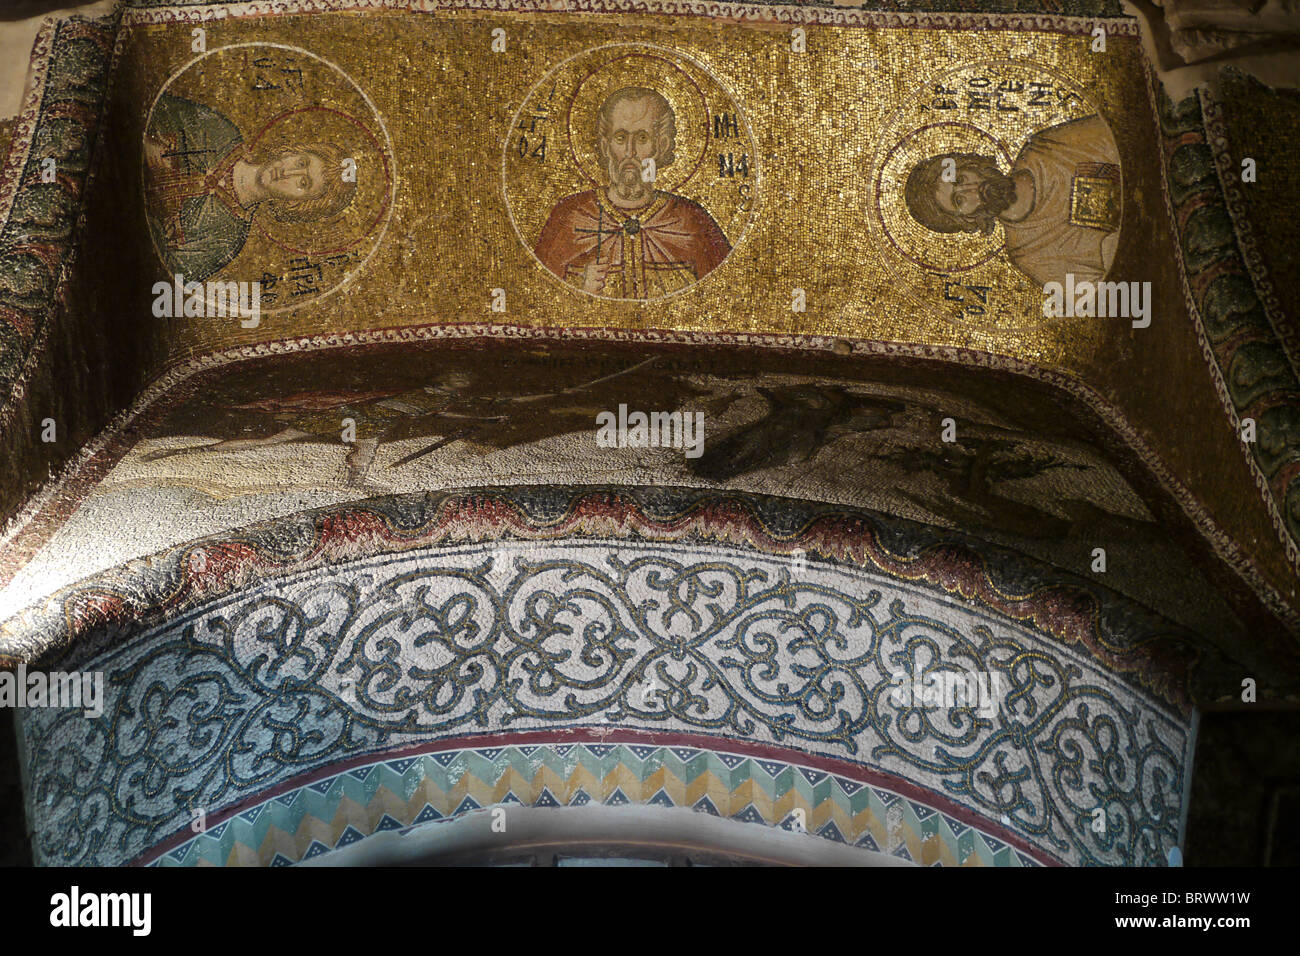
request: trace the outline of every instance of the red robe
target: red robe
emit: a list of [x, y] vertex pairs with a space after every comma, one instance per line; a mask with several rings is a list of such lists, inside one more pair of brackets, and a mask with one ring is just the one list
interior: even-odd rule
[[731, 244], [708, 212], [696, 202], [670, 193], [656, 192], [650, 204], [627, 213], [594, 189], [564, 198], [551, 210], [534, 251], [543, 264], [561, 279], [582, 288], [587, 267], [596, 261], [608, 267], [600, 295], [616, 298], [651, 299], [686, 288], [714, 269], [730, 253]]

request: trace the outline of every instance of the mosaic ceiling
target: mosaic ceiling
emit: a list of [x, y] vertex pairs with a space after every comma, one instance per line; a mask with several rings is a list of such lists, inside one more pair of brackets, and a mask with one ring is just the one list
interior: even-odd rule
[[[1198, 709], [1240, 697], [1244, 677], [1273, 703], [1300, 693], [1300, 368], [1287, 265], [1297, 172], [1275, 163], [1300, 108], [1242, 72], [1171, 98], [1139, 21], [1110, 1], [829, 5], [763, 5], [280, 2], [207, 5], [126, 0], [101, 17], [52, 17], [40, 30], [0, 178], [0, 661], [9, 672], [99, 675], [95, 710], [27, 706], [18, 728], [37, 863], [296, 864], [393, 832], [409, 837], [498, 806], [656, 808], [824, 837], [882, 858], [951, 865], [1164, 865], [1183, 846]], [[976, 675], [1005, 691], [994, 702], [899, 703], [896, 688], [937, 674]], [[1272, 95], [1266, 122], [1248, 105]]]

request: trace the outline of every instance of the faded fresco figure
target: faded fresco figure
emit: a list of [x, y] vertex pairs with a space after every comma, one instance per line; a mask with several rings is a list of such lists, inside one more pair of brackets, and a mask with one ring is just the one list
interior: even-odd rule
[[[1040, 285], [1064, 281], [1068, 272], [1078, 281], [1101, 281], [1112, 264], [1118, 240], [1121, 207], [1119, 155], [1107, 127], [1098, 116], [1089, 116], [1044, 129], [1030, 137], [1005, 175], [990, 156], [966, 153], [937, 154], [913, 166], [903, 193], [909, 214], [927, 229], [944, 234], [963, 232], [990, 235], [998, 223], [1002, 226], [1009, 262]], [[944, 160], [955, 162], [955, 182], [943, 180]]]
[[596, 138], [608, 185], [563, 198], [551, 211], [533, 251], [553, 274], [589, 293], [616, 298], [652, 299], [689, 287], [719, 265], [729, 253], [732, 246], [712, 216], [694, 200], [659, 190], [643, 175], [644, 161], [652, 158], [657, 174], [673, 164], [676, 139], [676, 116], [669, 101], [657, 91], [640, 87], [625, 87], [606, 98], [598, 112]]
[[187, 281], [203, 281], [229, 264], [243, 248], [255, 213], [264, 203], [276, 221], [298, 223], [325, 220], [337, 216], [352, 202], [357, 183], [344, 178], [342, 170], [345, 153], [329, 143], [309, 143], [295, 149], [260, 150], [254, 145], [246, 146], [238, 128], [229, 119], [210, 108], [164, 92], [154, 108], [145, 137], [145, 209], [155, 245], [169, 272], [182, 274]]

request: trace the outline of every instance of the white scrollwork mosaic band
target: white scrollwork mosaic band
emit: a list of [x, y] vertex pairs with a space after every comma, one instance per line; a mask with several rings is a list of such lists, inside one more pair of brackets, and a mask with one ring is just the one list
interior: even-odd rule
[[[504, 542], [376, 558], [276, 580], [200, 608], [136, 638], [91, 664], [106, 675], [103, 717], [58, 710], [27, 710], [23, 722], [36, 850], [46, 863], [113, 863], [128, 860], [188, 824], [195, 807], [212, 811], [348, 757], [441, 737], [572, 725], [600, 725], [713, 734], [845, 759], [896, 775], [1001, 823], [1057, 859], [1080, 864], [1160, 864], [1177, 844], [1189, 733], [1186, 722], [1088, 660], [1020, 625], [911, 585], [837, 564], [785, 560], [734, 548], [659, 544], [581, 542], [546, 544]], [[897, 687], [945, 676], [985, 675], [993, 700], [899, 698]]]

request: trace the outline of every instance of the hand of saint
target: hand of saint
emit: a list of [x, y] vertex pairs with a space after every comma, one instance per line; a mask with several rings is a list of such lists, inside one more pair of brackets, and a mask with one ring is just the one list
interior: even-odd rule
[[604, 291], [606, 276], [611, 264], [607, 261], [596, 260], [586, 266], [583, 273], [583, 290], [589, 293], [598, 294]]

